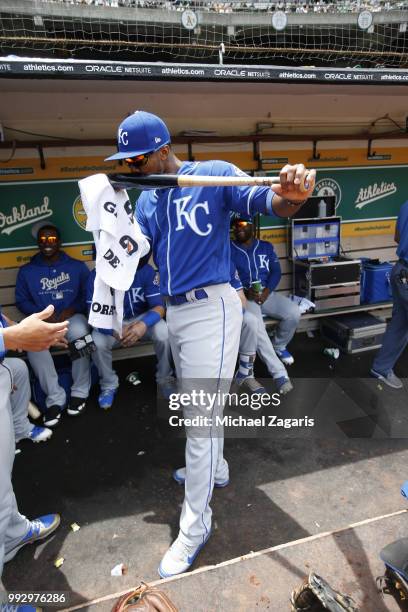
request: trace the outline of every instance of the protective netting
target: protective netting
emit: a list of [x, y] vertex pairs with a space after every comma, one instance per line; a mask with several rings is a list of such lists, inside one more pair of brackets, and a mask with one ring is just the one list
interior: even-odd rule
[[337, 2], [314, 1], [292, 2], [195, 2], [136, 0], [95, 0], [90, 3], [73, 0], [69, 2], [17, 2], [12, 5], [0, 7], [0, 54], [45, 55], [49, 57], [143, 61], [227, 63], [269, 63], [300, 66], [304, 64], [372, 67], [379, 66], [404, 68], [408, 66], [407, 29], [408, 13], [408, 1], [400, 2], [345, 0]]

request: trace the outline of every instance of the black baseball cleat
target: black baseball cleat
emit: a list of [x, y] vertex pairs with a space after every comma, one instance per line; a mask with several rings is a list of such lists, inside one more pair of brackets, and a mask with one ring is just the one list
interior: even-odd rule
[[68, 415], [73, 416], [77, 416], [83, 413], [84, 410], [86, 405], [87, 398], [80, 398], [73, 396], [72, 396], [69, 401], [68, 405], [67, 410]]
[[44, 412], [43, 417], [43, 422], [44, 426], [49, 427], [57, 426], [60, 420], [63, 407], [56, 405], [52, 405]]

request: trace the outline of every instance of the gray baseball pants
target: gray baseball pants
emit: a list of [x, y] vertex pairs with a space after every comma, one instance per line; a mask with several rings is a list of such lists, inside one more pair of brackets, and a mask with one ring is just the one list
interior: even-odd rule
[[[97, 349], [97, 351], [91, 356], [98, 370], [100, 378], [100, 387], [102, 391], [110, 389], [116, 389], [119, 385], [118, 377], [112, 366], [112, 349], [121, 345], [113, 336], [101, 333], [95, 329], [91, 333]], [[153, 343], [157, 359], [156, 380], [158, 385], [165, 384], [168, 379], [173, 376], [171, 352], [167, 324], [162, 318], [155, 325], [148, 329], [143, 339], [150, 338]], [[125, 326], [126, 325], [141, 319], [143, 315], [124, 321]]]
[[[234, 371], [238, 352], [240, 332], [242, 323], [242, 304], [236, 292], [229, 283], [204, 287], [209, 297], [206, 299], [175, 306], [169, 305], [167, 309], [167, 319], [171, 346], [176, 368], [177, 378], [184, 393], [199, 388], [209, 389], [213, 393], [220, 392], [228, 394]], [[211, 530], [211, 521], [212, 513], [210, 505], [214, 484], [214, 479], [227, 480], [229, 476], [228, 464], [223, 455], [224, 442], [222, 426], [208, 424], [198, 428], [186, 426], [187, 439], [185, 452], [186, 464], [185, 496], [181, 514], [179, 538], [190, 546], [204, 542]], [[218, 402], [210, 411], [203, 405], [196, 405], [192, 402], [189, 406], [183, 408], [183, 412], [186, 417], [202, 416], [211, 419], [217, 414], [222, 415], [223, 404]]]
[[31, 395], [28, 369], [25, 362], [21, 359], [17, 358], [5, 358], [3, 364], [8, 367], [12, 374], [14, 382], [14, 389], [10, 396], [10, 400], [13, 424], [16, 442], [18, 442], [22, 439], [27, 438], [33, 427], [28, 418], [28, 405]]
[[4, 362], [0, 364], [0, 577], [2, 573], [5, 553], [16, 545], [27, 532], [29, 528], [29, 520], [19, 513], [11, 481], [11, 477], [15, 451], [15, 439], [11, 412], [10, 397], [13, 385], [13, 379], [11, 371]]
[[[46, 404], [47, 408], [53, 405], [64, 407], [66, 403], [66, 394], [64, 389], [59, 385], [57, 372], [50, 351], [45, 350], [38, 352], [27, 352], [27, 356], [30, 364], [46, 396]], [[72, 372], [73, 384], [71, 390], [71, 396], [87, 399], [91, 383], [90, 372], [90, 358], [86, 356], [72, 361]], [[66, 336], [68, 343], [91, 332], [90, 328], [84, 315], [80, 314], [75, 314], [69, 320], [69, 326]]]
[[[251, 310], [245, 309], [243, 319], [239, 350], [239, 354], [251, 355], [258, 354], [264, 362], [273, 378], [287, 377], [287, 371], [284, 365], [277, 356], [266, 330], [265, 326], [259, 306], [255, 304], [259, 308]], [[252, 303], [248, 301], [247, 304]]]
[[276, 292], [272, 292], [264, 303], [260, 305], [253, 301], [247, 300], [247, 309], [258, 317], [265, 329], [262, 319], [262, 314], [281, 320], [276, 330], [273, 343], [275, 349], [280, 350], [285, 349], [292, 338], [295, 332], [299, 322], [301, 314], [298, 305], [293, 302], [288, 298]]

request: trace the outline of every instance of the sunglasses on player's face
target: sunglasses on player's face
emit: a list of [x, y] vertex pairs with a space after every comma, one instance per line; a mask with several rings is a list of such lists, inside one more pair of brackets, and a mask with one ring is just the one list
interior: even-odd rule
[[125, 161], [129, 166], [132, 166], [137, 168], [141, 168], [143, 167], [147, 164], [150, 157], [153, 153], [154, 152], [151, 152], [143, 154], [130, 158], [126, 158]]
[[241, 229], [245, 228], [250, 225], [252, 225], [253, 224], [247, 221], [237, 221], [234, 223], [234, 227], [237, 229]]
[[49, 244], [53, 245], [57, 243], [58, 241], [58, 237], [56, 236], [48, 236], [42, 235], [44, 236], [40, 236], [38, 240], [40, 244]]

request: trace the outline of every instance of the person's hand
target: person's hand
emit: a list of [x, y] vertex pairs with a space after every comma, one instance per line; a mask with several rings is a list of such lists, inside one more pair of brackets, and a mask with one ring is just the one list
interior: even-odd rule
[[145, 334], [147, 330], [147, 325], [142, 321], [137, 321], [123, 328], [123, 335], [121, 341], [122, 346], [127, 347], [131, 346], [137, 343]]
[[[271, 188], [274, 192], [289, 202], [302, 202], [309, 198], [313, 192], [315, 184], [316, 171], [313, 169], [308, 171], [303, 164], [298, 164], [292, 165], [286, 164], [280, 172], [280, 184], [272, 185]], [[301, 189], [302, 185], [306, 186], [306, 192]]]
[[49, 323], [45, 321], [54, 313], [54, 307], [50, 305], [39, 313], [35, 313], [29, 316], [16, 325], [9, 327], [3, 329], [3, 338], [6, 348], [16, 350], [39, 351], [47, 349], [51, 346], [58, 342], [64, 341], [64, 337], [68, 329], [68, 321], [64, 321], [57, 323]]
[[253, 287], [251, 287], [245, 290], [245, 294], [248, 300], [257, 302], [261, 294], [253, 289]]
[[269, 297], [270, 291], [268, 287], [265, 287], [262, 291], [262, 292], [257, 294], [257, 297], [256, 302], [260, 305], [262, 305], [266, 300]]

